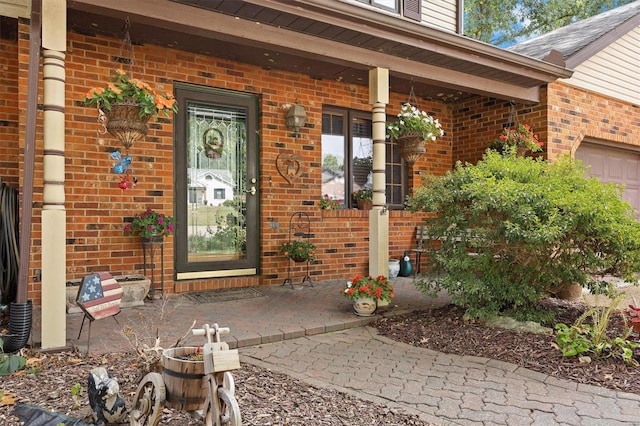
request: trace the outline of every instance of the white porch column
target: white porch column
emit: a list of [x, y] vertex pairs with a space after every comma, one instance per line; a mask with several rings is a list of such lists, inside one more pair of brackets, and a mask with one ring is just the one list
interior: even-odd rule
[[65, 62], [66, 40], [66, 0], [45, 0], [42, 6], [42, 30], [44, 97], [44, 125], [43, 136], [44, 148], [43, 173], [44, 179], [42, 225], [42, 349], [63, 348], [66, 344], [66, 293], [65, 289], [66, 275], [66, 220], [64, 182], [65, 173], [64, 160], [65, 136]]
[[381, 275], [388, 276], [389, 216], [386, 207], [386, 199], [385, 190], [386, 182], [385, 165], [386, 105], [389, 99], [389, 80], [388, 69], [379, 68], [369, 70], [369, 101], [373, 108], [372, 114], [373, 156], [373, 208], [369, 212], [369, 274], [374, 277]]

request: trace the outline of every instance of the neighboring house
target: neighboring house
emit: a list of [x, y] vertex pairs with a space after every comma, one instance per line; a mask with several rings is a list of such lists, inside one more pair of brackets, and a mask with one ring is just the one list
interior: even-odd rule
[[640, 220], [640, 0], [572, 24], [514, 46], [508, 50], [540, 59], [546, 57], [551, 49], [558, 51], [553, 56], [574, 71], [571, 78], [558, 80], [547, 87], [548, 134], [552, 135], [548, 156], [553, 157], [562, 152], [569, 152], [589, 167], [589, 173], [604, 182], [623, 184], [625, 188], [623, 197], [636, 209]]
[[[25, 170], [26, 111], [38, 106], [35, 171], [34, 198], [29, 277], [39, 277], [34, 270], [42, 270], [42, 280], [29, 278], [29, 298], [56, 311], [63, 281], [106, 270], [115, 275], [142, 273], [144, 264], [139, 239], [123, 235], [122, 228], [136, 213], [152, 208], [176, 217], [176, 233], [164, 241], [165, 289], [175, 292], [283, 283], [287, 262], [277, 249], [288, 237], [290, 218], [297, 212], [308, 213], [318, 258], [309, 268], [313, 280], [338, 279], [373, 270], [386, 271], [388, 257], [397, 257], [415, 245], [415, 228], [425, 216], [403, 210], [404, 199], [421, 181], [422, 173], [444, 174], [458, 159], [475, 157], [507, 124], [511, 107], [536, 128], [547, 128], [547, 88], [572, 75], [564, 66], [497, 48], [462, 36], [462, 8], [459, 0], [386, 1], [324, 0], [171, 1], [167, 0], [44, 0], [41, 65], [36, 81], [42, 88], [35, 105], [27, 103], [30, 75], [27, 61], [31, 34], [28, 0], [0, 0], [0, 93], [3, 182], [22, 188]], [[118, 67], [156, 87], [176, 94], [179, 113], [150, 122], [148, 134], [129, 149], [137, 180], [135, 187], [122, 191], [112, 170], [111, 152], [122, 148], [112, 136], [97, 133], [96, 110], [82, 104], [86, 92], [109, 81]], [[209, 175], [233, 186], [232, 194], [241, 194], [237, 224], [219, 231], [228, 232], [238, 251], [188, 250], [189, 170], [199, 167], [205, 181], [196, 179], [195, 190], [206, 188], [207, 169], [223, 169], [243, 179]], [[354, 186], [351, 159], [365, 140], [373, 146], [374, 209], [321, 211], [323, 143], [330, 139], [343, 151], [344, 198], [349, 208]], [[427, 153], [410, 168], [400, 159], [396, 145], [384, 140], [384, 118], [398, 114], [401, 104], [410, 100], [441, 121], [446, 136], [427, 146]], [[295, 102], [306, 109], [306, 124], [296, 132], [285, 125], [285, 116]], [[570, 143], [553, 128], [540, 136], [552, 145]], [[201, 162], [213, 143], [221, 152]], [[52, 120], [60, 120], [54, 131], [46, 130]], [[606, 117], [615, 126], [617, 117]]]
[[234, 195], [234, 181], [230, 171], [226, 170], [210, 169], [195, 169], [187, 168], [187, 176], [189, 176], [189, 204], [207, 205], [218, 206], [222, 204], [227, 200], [233, 200]]

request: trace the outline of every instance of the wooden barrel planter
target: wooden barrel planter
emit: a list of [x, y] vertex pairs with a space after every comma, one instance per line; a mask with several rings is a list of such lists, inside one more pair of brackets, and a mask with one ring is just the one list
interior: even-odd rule
[[186, 411], [195, 411], [203, 408], [208, 391], [207, 382], [204, 375], [204, 362], [201, 360], [189, 360], [188, 358], [195, 356], [199, 348], [195, 347], [179, 347], [164, 350], [162, 358], [163, 371], [162, 375], [166, 389], [166, 405], [171, 408]]

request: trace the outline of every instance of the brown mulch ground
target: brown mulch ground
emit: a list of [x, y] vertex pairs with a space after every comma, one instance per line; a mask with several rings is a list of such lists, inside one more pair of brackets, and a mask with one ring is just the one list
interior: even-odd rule
[[[563, 358], [555, 345], [554, 336], [519, 332], [487, 327], [464, 319], [462, 310], [451, 305], [442, 308], [383, 319], [374, 324], [381, 334], [398, 341], [453, 354], [482, 356], [512, 363], [560, 378], [640, 394], [640, 368], [627, 366], [619, 360], [612, 359], [598, 360], [588, 364], [580, 363], [576, 358]], [[237, 388], [236, 392], [245, 425], [428, 425], [416, 417], [396, 412], [385, 407], [329, 389], [314, 387], [284, 375], [243, 363], [241, 370], [234, 372]], [[10, 426], [21, 425], [13, 414], [14, 398], [20, 403], [37, 406], [91, 422], [91, 414], [86, 393], [87, 373], [95, 366], [108, 366], [111, 374], [118, 379], [121, 392], [129, 408], [137, 385], [149, 368], [145, 360], [133, 353], [116, 353], [104, 355], [55, 354], [37, 354], [38, 360], [26, 371], [0, 379], [0, 424]], [[165, 408], [161, 425], [194, 425], [203, 423], [186, 412]], [[581, 304], [553, 302], [559, 313], [558, 321], [571, 325], [584, 309]], [[84, 391], [76, 404], [70, 389], [76, 383], [80, 383]], [[619, 320], [612, 320], [612, 333], [619, 332]]]

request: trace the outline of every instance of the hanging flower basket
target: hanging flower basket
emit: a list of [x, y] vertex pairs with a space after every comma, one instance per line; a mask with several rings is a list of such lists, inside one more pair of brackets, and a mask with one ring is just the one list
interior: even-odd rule
[[372, 158], [368, 157], [362, 158], [356, 157], [353, 161], [353, 174], [354, 182], [361, 187], [365, 185], [368, 179], [369, 174], [372, 170]]
[[122, 70], [118, 69], [116, 74], [106, 86], [93, 88], [88, 91], [84, 100], [85, 105], [98, 107], [99, 113], [99, 122], [104, 125], [107, 131], [121, 141], [126, 149], [130, 148], [135, 141], [145, 136], [148, 130], [147, 123], [152, 116], [163, 115], [168, 116], [171, 112], [176, 113], [178, 109], [175, 99], [172, 94], [158, 92], [145, 82], [129, 76]]
[[434, 141], [439, 137], [443, 136], [444, 132], [439, 121], [420, 109], [408, 103], [402, 105], [401, 110], [396, 121], [387, 125], [387, 136], [398, 143], [401, 157], [411, 166], [415, 163], [420, 156], [426, 153], [425, 143], [429, 140]]
[[400, 156], [411, 166], [424, 154], [426, 153], [426, 142], [423, 137], [421, 132], [415, 131], [410, 131], [397, 138], [397, 142], [400, 149]]
[[125, 98], [122, 103], [113, 104], [111, 110], [104, 112], [107, 119], [106, 128], [110, 134], [120, 140], [125, 148], [129, 150], [135, 141], [140, 139], [146, 135], [148, 131], [148, 122], [151, 116], [147, 115], [140, 116], [141, 106], [131, 98]]

